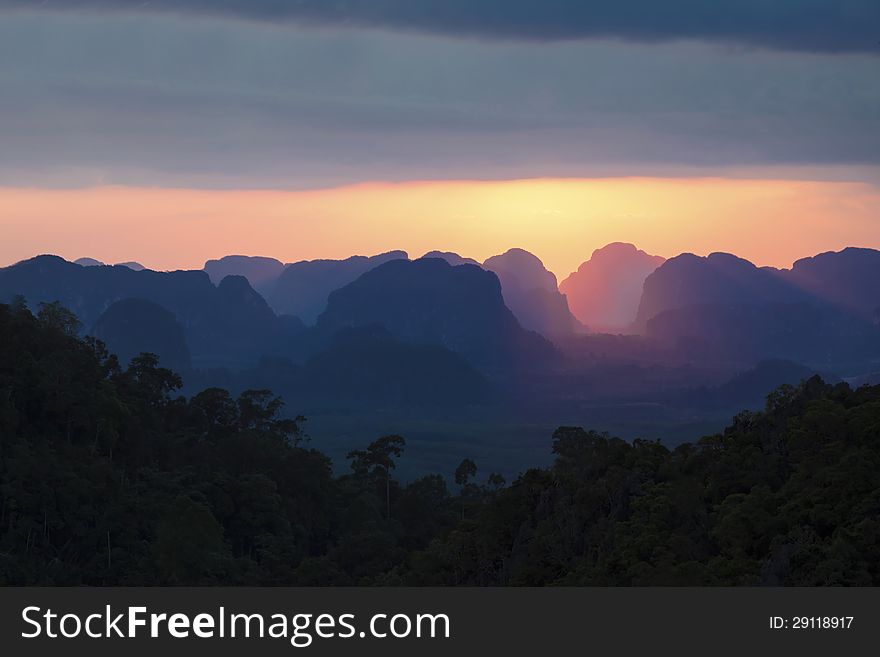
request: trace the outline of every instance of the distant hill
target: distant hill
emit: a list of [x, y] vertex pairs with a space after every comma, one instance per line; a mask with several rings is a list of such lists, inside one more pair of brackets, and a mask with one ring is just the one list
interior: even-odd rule
[[150, 352], [159, 356], [161, 365], [176, 371], [187, 371], [191, 368], [190, 355], [184, 331], [173, 313], [152, 301], [129, 298], [114, 302], [100, 316], [95, 323], [92, 333], [106, 343], [110, 352], [117, 355], [123, 367], [135, 356], [142, 352]]
[[820, 376], [826, 383], [833, 384], [841, 380], [836, 376], [789, 360], [779, 359], [770, 359], [759, 362], [755, 367], [739, 373], [719, 386], [701, 391], [692, 395], [701, 402], [728, 409], [740, 409], [759, 410], [764, 408], [767, 395], [783, 384], [796, 385], [814, 376]]
[[126, 267], [135, 271], [141, 271], [147, 268], [140, 263], [135, 261], [128, 261], [126, 262], [117, 263], [117, 266], [122, 266]]
[[681, 352], [699, 359], [753, 360], [771, 358], [784, 358], [816, 366], [833, 367], [838, 363], [864, 361], [880, 356], [880, 329], [869, 322], [821, 303], [800, 302], [796, 303], [762, 303], [698, 304], [662, 312], [648, 321], [646, 336], [663, 344], [676, 346]]
[[85, 257], [75, 259], [74, 263], [84, 267], [99, 266], [103, 266], [105, 263], [99, 260], [93, 258]]
[[219, 365], [242, 366], [264, 354], [282, 351], [297, 323], [279, 319], [243, 277], [228, 277], [215, 287], [204, 271], [157, 272], [149, 270], [137, 271], [121, 266], [81, 266], [50, 255], [36, 257], [0, 270], [0, 301], [7, 301], [21, 294], [33, 308], [41, 302], [58, 301], [75, 313], [88, 331], [114, 302], [129, 298], [144, 299], [171, 311], [184, 329], [194, 365]]
[[567, 297], [569, 306], [576, 318], [596, 332], [618, 333], [627, 331], [636, 319], [645, 279], [666, 261], [663, 257], [650, 255], [631, 244], [623, 243], [612, 243], [594, 251], [590, 259], [583, 263], [559, 285], [559, 289]]
[[780, 271], [780, 278], [825, 302], [856, 313], [866, 319], [875, 320], [880, 306], [880, 251], [872, 249], [850, 247], [838, 252], [828, 252], [796, 261], [791, 270]]
[[[106, 263], [96, 259], [87, 257], [83, 257], [74, 261], [74, 263], [84, 267], [101, 266], [107, 266]], [[128, 261], [126, 262], [117, 263], [116, 266], [123, 266], [136, 271], [140, 271], [146, 269], [143, 265], [135, 261]]]
[[520, 288], [524, 290], [541, 289], [549, 292], [558, 291], [556, 276], [546, 268], [541, 260], [533, 254], [520, 248], [512, 248], [502, 254], [490, 257], [484, 261], [483, 267], [497, 274], [504, 288], [504, 279], [508, 278]]
[[494, 274], [472, 265], [451, 266], [442, 259], [420, 259], [415, 261], [394, 260], [369, 271], [356, 280], [331, 294], [326, 309], [318, 318], [317, 329], [327, 335], [341, 329], [382, 324], [398, 339], [411, 342], [441, 345], [464, 356], [472, 363], [486, 367], [501, 368], [541, 364], [556, 358], [556, 352], [551, 345], [538, 335], [523, 329], [505, 304], [498, 279]]
[[644, 330], [648, 321], [663, 312], [703, 304], [739, 304], [792, 303], [809, 301], [812, 296], [781, 278], [778, 270], [757, 267], [747, 260], [725, 253], [715, 253], [703, 258], [692, 254], [682, 254], [666, 261], [645, 279], [635, 325], [638, 330]]
[[520, 249], [511, 249], [503, 254], [488, 258], [483, 264], [484, 268], [496, 274], [501, 284], [504, 301], [524, 328], [538, 332], [547, 337], [566, 336], [586, 330], [571, 313], [565, 296], [559, 292], [555, 275], [546, 269], [540, 259], [527, 251]]
[[454, 252], [430, 251], [421, 257], [424, 258], [436, 258], [443, 259], [451, 265], [456, 266], [463, 264], [470, 264], [472, 265], [481, 266], [479, 262], [471, 258], [464, 257]]
[[287, 353], [288, 342], [302, 330], [296, 320], [288, 322], [276, 316], [265, 300], [249, 284], [246, 278], [239, 276], [226, 276], [216, 288], [215, 300], [208, 308], [208, 313], [204, 316], [201, 337], [206, 347], [213, 346], [215, 351], [209, 355], [213, 362], [223, 362], [226, 353], [231, 352], [251, 362], [265, 355]]
[[269, 303], [277, 313], [294, 315], [300, 318], [307, 324], [314, 324], [320, 314], [326, 307], [330, 293], [350, 283], [366, 272], [384, 263], [394, 260], [404, 260], [409, 257], [405, 251], [393, 251], [371, 257], [355, 256], [342, 260], [321, 260], [303, 261], [289, 264], [279, 276], [268, 298]]
[[636, 326], [650, 337], [667, 344], [675, 344], [695, 355], [743, 359], [784, 358], [815, 365], [828, 365], [846, 361], [862, 361], [880, 355], [880, 333], [874, 315], [876, 282], [880, 275], [880, 259], [875, 252], [864, 249], [848, 249], [841, 252], [798, 261], [791, 271], [760, 267], [730, 254], [716, 253], [704, 258], [687, 253], [668, 260], [645, 280]]
[[[589, 355], [599, 343], [578, 341], [574, 334], [584, 330], [556, 286], [556, 278], [535, 255], [514, 248], [479, 265], [455, 253], [434, 251], [411, 263], [403, 251], [337, 260], [305, 261], [288, 265], [267, 257], [230, 256], [206, 263], [204, 271], [161, 272], [143, 269], [139, 264], [105, 265], [93, 259], [81, 259], [82, 265], [46, 254], [0, 269], [0, 303], [21, 294], [35, 310], [40, 302], [58, 301], [79, 316], [85, 331], [100, 331], [117, 341], [119, 353], [128, 353], [121, 334], [137, 324], [156, 325], [132, 341], [147, 344], [151, 330], [169, 357], [185, 364], [179, 344], [172, 348], [175, 321], [183, 333], [193, 368], [248, 368], [265, 357], [287, 359], [300, 365], [329, 348], [337, 331], [379, 324], [387, 328], [397, 343], [443, 346], [486, 372], [513, 367], [535, 367], [557, 362], [558, 352], [541, 334], [573, 353]], [[850, 248], [799, 260], [789, 269], [764, 268], [731, 254], [714, 253], [706, 257], [683, 253], [646, 272], [663, 259], [616, 242], [600, 249], [561, 285], [601, 329], [616, 330], [632, 315], [639, 281], [645, 277], [633, 327], [643, 341], [614, 343], [615, 357], [625, 359], [633, 349], [652, 361], [728, 361], [722, 365], [740, 367], [762, 360], [785, 359], [812, 368], [856, 377], [876, 371], [880, 353], [880, 250]], [[250, 280], [260, 282], [263, 296]]]
[[324, 398], [329, 406], [338, 408], [341, 402], [358, 405], [362, 404], [394, 407], [413, 406], [437, 406], [471, 404], [487, 401], [489, 389], [487, 380], [461, 356], [443, 347], [400, 341], [381, 325], [341, 330], [334, 335], [329, 346], [309, 359], [304, 366], [299, 397]]
[[283, 263], [273, 258], [258, 256], [230, 255], [221, 258], [207, 261], [203, 268], [208, 274], [212, 282], [217, 284], [227, 276], [236, 275], [245, 277], [253, 288], [258, 291], [266, 298], [274, 291], [275, 284], [285, 267]]

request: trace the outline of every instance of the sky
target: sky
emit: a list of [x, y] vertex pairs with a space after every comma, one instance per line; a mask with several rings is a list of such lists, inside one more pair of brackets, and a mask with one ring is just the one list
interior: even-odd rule
[[880, 247], [880, 8], [876, 0], [746, 0], [731, 2], [627, 0], [600, 2], [565, 0], [345, 0], [42, 1], [0, 0], [0, 266], [43, 252], [113, 261], [138, 260], [159, 268], [194, 267], [225, 253], [270, 255], [285, 261], [405, 249], [415, 256], [432, 249], [455, 250], [480, 259], [515, 246], [533, 251], [562, 278], [607, 241], [630, 241], [653, 253], [732, 251], [759, 263], [788, 267], [795, 258], [848, 245]]

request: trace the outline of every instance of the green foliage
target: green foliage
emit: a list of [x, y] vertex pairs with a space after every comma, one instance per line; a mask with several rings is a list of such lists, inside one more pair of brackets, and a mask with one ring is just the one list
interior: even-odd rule
[[356, 477], [361, 480], [371, 480], [379, 477], [384, 483], [386, 507], [386, 518], [390, 520], [391, 516], [391, 471], [396, 468], [395, 459], [402, 455], [405, 444], [405, 439], [397, 435], [388, 435], [380, 438], [370, 444], [365, 451], [357, 450], [352, 451], [346, 456], [352, 461], [351, 467]]
[[[403, 564], [409, 551], [420, 549], [455, 525], [453, 502], [441, 477], [426, 477], [403, 487], [389, 477], [405, 443], [398, 435], [380, 438], [363, 453], [365, 476], [333, 477], [329, 458], [305, 446], [301, 418], [282, 417], [282, 401], [265, 390], [248, 390], [236, 398], [220, 388], [207, 389], [188, 400], [177, 395], [181, 377], [160, 365], [154, 354], [140, 354], [124, 371], [98, 340], [78, 338], [75, 318], [55, 303], [45, 307], [34, 317], [22, 300], [13, 306], [0, 305], [0, 584], [94, 585], [337, 584], [372, 583]], [[399, 518], [388, 519], [385, 502], [399, 505]]]
[[477, 475], [477, 465], [470, 459], [465, 458], [458, 466], [454, 474], [454, 480], [457, 485], [463, 488], [466, 487], [471, 479]]
[[509, 486], [494, 472], [480, 484], [476, 462], [465, 458], [453, 476], [459, 492], [453, 497], [441, 475], [428, 475], [404, 485], [391, 475], [406, 446], [402, 436], [384, 436], [350, 455], [352, 473], [334, 477], [328, 457], [306, 446], [301, 417], [284, 417], [281, 400], [265, 390], [248, 390], [236, 398], [220, 388], [208, 388], [188, 400], [178, 395], [182, 380], [150, 354], [140, 354], [124, 370], [98, 340], [79, 338], [77, 319], [55, 303], [33, 316], [22, 299], [0, 307], [0, 584], [31, 585], [559, 585], [877, 585], [880, 581], [880, 387], [830, 386], [815, 378], [773, 392], [763, 412], [738, 414], [724, 432], [670, 450], [653, 441], [625, 441], [576, 427], [560, 427], [553, 435], [554, 466], [526, 471]]
[[769, 396], [764, 413], [741, 413], [724, 433], [670, 450], [649, 441], [626, 442], [573, 427], [561, 427], [554, 435], [555, 464], [550, 470], [527, 472], [483, 507], [477, 518], [411, 559], [407, 582], [455, 585], [878, 585], [880, 576], [880, 387], [851, 389], [845, 385], [829, 386], [815, 376], [798, 386], [784, 386]]

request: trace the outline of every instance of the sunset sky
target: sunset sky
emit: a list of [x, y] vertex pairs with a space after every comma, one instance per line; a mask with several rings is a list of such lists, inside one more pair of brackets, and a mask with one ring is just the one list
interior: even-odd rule
[[535, 252], [561, 278], [609, 241], [629, 241], [657, 255], [726, 250], [767, 265], [788, 266], [799, 257], [852, 245], [880, 248], [880, 4], [873, 0], [753, 0], [736, 3], [636, 0], [601, 2], [502, 0], [264, 1], [0, 1], [0, 266], [40, 253], [115, 261], [138, 260], [156, 269], [200, 267], [204, 260], [230, 253], [273, 256], [285, 261], [406, 249], [413, 257], [436, 248], [480, 259], [516, 246]]

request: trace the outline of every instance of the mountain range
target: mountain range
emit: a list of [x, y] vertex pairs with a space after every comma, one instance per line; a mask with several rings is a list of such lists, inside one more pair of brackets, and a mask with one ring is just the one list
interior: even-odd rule
[[[87, 333], [103, 332], [112, 348], [118, 336], [121, 345], [127, 338], [117, 331], [123, 324], [113, 317], [120, 311], [112, 304], [127, 299], [143, 300], [171, 313], [184, 332], [194, 366], [242, 366], [268, 353], [283, 353], [290, 338], [302, 328], [298, 320], [277, 316], [258, 293], [254, 291], [244, 277], [228, 276], [215, 286], [204, 271], [159, 272], [150, 270], [135, 271], [126, 266], [82, 266], [51, 255], [42, 255], [0, 270], [0, 300], [8, 301], [19, 294], [35, 308], [39, 303], [57, 301], [77, 315]], [[144, 305], [126, 307], [137, 311], [141, 321], [150, 323], [144, 332], [167, 333], [167, 318], [161, 313], [144, 313]]]
[[471, 362], [492, 367], [519, 364], [528, 361], [537, 365], [543, 360], [553, 358], [555, 352], [551, 344], [537, 334], [525, 330], [505, 304], [498, 278], [490, 272], [473, 265], [452, 266], [442, 259], [430, 258], [414, 260], [394, 260], [368, 271], [352, 283], [331, 293], [326, 310], [318, 318], [317, 329], [325, 333], [332, 333], [341, 329], [374, 324], [383, 324], [395, 335], [414, 342], [440, 345], [464, 356]]
[[560, 293], [555, 275], [546, 269], [540, 259], [523, 249], [511, 249], [500, 255], [491, 257], [484, 261], [483, 268], [496, 274], [501, 284], [502, 293], [506, 303], [523, 327], [551, 338], [586, 332], [586, 328], [572, 315], [566, 297]]
[[[717, 363], [726, 372], [743, 371], [759, 362], [785, 359], [806, 370], [869, 378], [880, 369], [880, 251], [851, 248], [799, 260], [789, 269], [762, 268], [731, 254], [681, 255], [665, 260], [627, 244], [615, 243], [599, 249], [561, 284], [536, 256], [517, 248], [481, 262], [454, 253], [434, 251], [412, 261], [401, 251], [336, 260], [317, 260], [285, 264], [269, 257], [229, 256], [207, 262], [203, 271], [154, 271], [125, 265], [103, 265], [88, 258], [81, 265], [47, 254], [0, 269], [0, 302], [22, 296], [35, 310], [41, 302], [58, 301], [77, 315], [85, 332], [98, 336], [124, 361], [143, 351], [153, 351], [174, 369], [261, 371], [268, 377], [283, 372], [301, 393], [333, 396], [331, 381], [339, 381], [336, 397], [371, 396], [356, 384], [369, 369], [372, 391], [386, 401], [431, 398], [477, 400], [485, 397], [485, 381], [524, 381], [552, 392], [551, 398], [567, 397], [562, 372], [576, 372], [598, 358], [617, 363]], [[630, 335], [626, 338], [599, 340], [602, 331]], [[535, 377], [510, 377], [504, 372], [532, 372]], [[457, 394], [454, 381], [470, 381]]]
[[[273, 258], [235, 255], [207, 261], [203, 267], [216, 285], [227, 275], [245, 276], [254, 288], [262, 294], [277, 313], [295, 315], [311, 326], [326, 307], [330, 293], [352, 282], [361, 275], [388, 261], [409, 259], [405, 251], [392, 251], [371, 257], [355, 256], [341, 260], [313, 260], [285, 264]], [[537, 257], [521, 249], [511, 249], [505, 253], [488, 259], [482, 264], [473, 259], [451, 252], [430, 251], [419, 259], [441, 259], [453, 266], [465, 264], [478, 266], [495, 273], [501, 282], [504, 301], [523, 327], [552, 338], [586, 330], [569, 311], [566, 299], [558, 290], [555, 275], [548, 271]]]
[[215, 284], [231, 274], [245, 277], [254, 289], [260, 292], [277, 314], [295, 315], [308, 325], [313, 325], [326, 306], [329, 293], [355, 280], [362, 274], [389, 260], [409, 258], [405, 251], [392, 251], [374, 256], [354, 256], [341, 260], [324, 259], [300, 261], [286, 264], [271, 257], [232, 255], [205, 262], [204, 269]]
[[666, 261], [663, 257], [650, 255], [631, 244], [623, 243], [613, 243], [594, 251], [590, 259], [560, 283], [559, 290], [566, 295], [573, 314], [584, 324], [590, 327], [593, 331], [615, 333], [626, 332], [636, 319], [645, 279]]
[[791, 269], [758, 267], [748, 261], [727, 253], [713, 253], [706, 257], [684, 254], [668, 260], [645, 279], [634, 330], [668, 344], [675, 343], [718, 356], [742, 358], [789, 358], [818, 365], [827, 365], [839, 361], [863, 361], [877, 356], [880, 339], [878, 327], [880, 251], [850, 248], [797, 261]]

